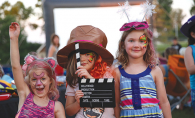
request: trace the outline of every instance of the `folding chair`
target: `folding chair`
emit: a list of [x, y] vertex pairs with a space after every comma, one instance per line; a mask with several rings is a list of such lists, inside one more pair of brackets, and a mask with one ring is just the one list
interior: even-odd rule
[[188, 94], [190, 94], [191, 89], [190, 88], [190, 83], [189, 74], [185, 66], [184, 60], [184, 56], [178, 55], [170, 55], [168, 58], [168, 63], [167, 63], [169, 67], [168, 72], [168, 81], [166, 86], [166, 90], [167, 94], [171, 95], [175, 97], [177, 97], [178, 96], [182, 98], [177, 102], [171, 105], [171, 111], [173, 111], [177, 105], [178, 105], [186, 98]]

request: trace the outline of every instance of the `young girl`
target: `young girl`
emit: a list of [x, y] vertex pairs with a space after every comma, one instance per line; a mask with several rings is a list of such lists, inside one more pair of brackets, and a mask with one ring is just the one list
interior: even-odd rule
[[[162, 72], [158, 66], [156, 66], [157, 62], [154, 49], [152, 43], [152, 32], [148, 28], [147, 22], [131, 22], [127, 24], [124, 24], [130, 26], [128, 27], [122, 26], [120, 31], [124, 31], [121, 38], [119, 42], [119, 47], [117, 53], [117, 58], [120, 65], [119, 67], [115, 69], [115, 75], [116, 87], [115, 85], [116, 91], [116, 112], [118, 118], [120, 113], [120, 118], [142, 118], [151, 117], [160, 118], [164, 116], [166, 118], [171, 118], [171, 114], [170, 105], [168, 101], [164, 85], [163, 75]], [[119, 107], [120, 104], [120, 109]]]
[[191, 96], [192, 106], [194, 110], [194, 114], [195, 112], [195, 63], [194, 65], [195, 61], [195, 16], [192, 16], [181, 28], [180, 30], [184, 35], [188, 37], [188, 45], [190, 45], [186, 48], [184, 56], [184, 60], [186, 68], [190, 75], [190, 82], [191, 92]]
[[[13, 74], [19, 97], [18, 113], [16, 114], [16, 118], [25, 118], [29, 117], [44, 118], [65, 118], [65, 114], [63, 106], [59, 101], [55, 101], [59, 98], [59, 93], [56, 86], [56, 78], [53, 69], [55, 68], [56, 62], [53, 58], [39, 59], [37, 59], [34, 55], [30, 55], [30, 54], [25, 57], [25, 63], [22, 68], [21, 68], [20, 63], [19, 51], [18, 46], [18, 39], [20, 31], [20, 27], [18, 23], [15, 22], [10, 25], [9, 29], [10, 41], [10, 48], [11, 62]], [[22, 71], [22, 69], [26, 71], [25, 72], [27, 83], [25, 83]]]
[[[107, 39], [104, 33], [99, 29], [89, 25], [85, 25], [83, 26], [79, 26], [72, 30], [70, 37], [66, 46], [60, 50], [57, 54], [57, 59], [60, 66], [67, 68], [66, 79], [66, 80], [68, 84], [66, 91], [66, 95], [67, 95], [65, 108], [66, 112], [69, 116], [75, 115], [76, 113], [76, 118], [115, 118], [114, 115], [114, 109], [112, 108], [81, 108], [80, 105], [80, 98], [84, 96], [83, 91], [79, 90], [78, 81], [78, 77], [91, 78], [96, 78], [94, 79], [103, 78], [111, 78], [112, 76], [107, 66], [111, 65], [113, 61], [113, 57], [111, 53], [110, 52], [106, 50], [107, 40]], [[80, 55], [80, 59], [81, 65], [82, 66], [76, 67], [77, 60], [76, 62], [75, 46], [75, 42], [79, 42]]]

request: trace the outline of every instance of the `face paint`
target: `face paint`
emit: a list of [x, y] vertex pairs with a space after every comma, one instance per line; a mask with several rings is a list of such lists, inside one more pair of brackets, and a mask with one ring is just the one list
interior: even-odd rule
[[41, 78], [46, 74], [43, 72], [39, 75], [36, 75], [35, 71], [33, 74], [33, 77], [37, 79], [35, 86], [40, 86], [44, 84], [41, 82]]
[[144, 41], [144, 43], [142, 47], [142, 48], [146, 48], [147, 44], [147, 38], [144, 33], [142, 36], [140, 36], [139, 40], [142, 41]]
[[85, 54], [90, 56], [89, 57], [88, 61], [91, 63], [93, 60], [95, 55], [93, 54], [95, 53], [89, 52], [91, 53], [87, 53]]

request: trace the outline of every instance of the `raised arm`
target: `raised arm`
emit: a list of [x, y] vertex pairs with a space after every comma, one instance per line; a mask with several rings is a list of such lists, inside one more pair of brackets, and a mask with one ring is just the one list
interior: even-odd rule
[[194, 59], [192, 55], [192, 49], [189, 45], [186, 49], [184, 57], [185, 67], [186, 65], [187, 71], [188, 71], [190, 75], [195, 74], [195, 68]]
[[160, 106], [162, 110], [164, 117], [165, 118], [172, 118], [171, 114], [171, 110], [169, 100], [168, 102], [166, 91], [165, 89], [163, 75], [161, 70], [157, 65], [152, 71], [152, 76], [153, 74], [155, 79], [154, 80], [156, 85], [157, 93], [157, 97], [160, 101]]
[[14, 79], [16, 86], [19, 96], [20, 97], [24, 95], [26, 96], [26, 95], [29, 90], [27, 85], [24, 81], [24, 76], [23, 78], [22, 70], [20, 64], [20, 59], [18, 43], [18, 39], [20, 32], [20, 27], [18, 23], [15, 22], [11, 23], [11, 24], [9, 28], [10, 42], [10, 49], [11, 63]]

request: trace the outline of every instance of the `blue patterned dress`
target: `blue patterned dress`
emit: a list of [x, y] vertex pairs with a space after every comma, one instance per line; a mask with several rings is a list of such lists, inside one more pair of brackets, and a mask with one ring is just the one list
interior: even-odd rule
[[125, 72], [125, 71], [120, 64], [119, 69], [121, 74], [120, 81], [120, 95], [121, 101], [120, 106], [121, 110], [120, 117], [123, 118], [163, 118], [162, 110], [161, 109], [159, 105], [159, 101], [160, 102], [157, 98], [156, 93], [156, 87], [152, 76], [150, 72], [151, 72], [151, 69], [149, 67], [144, 71], [138, 74], [129, 74]]

